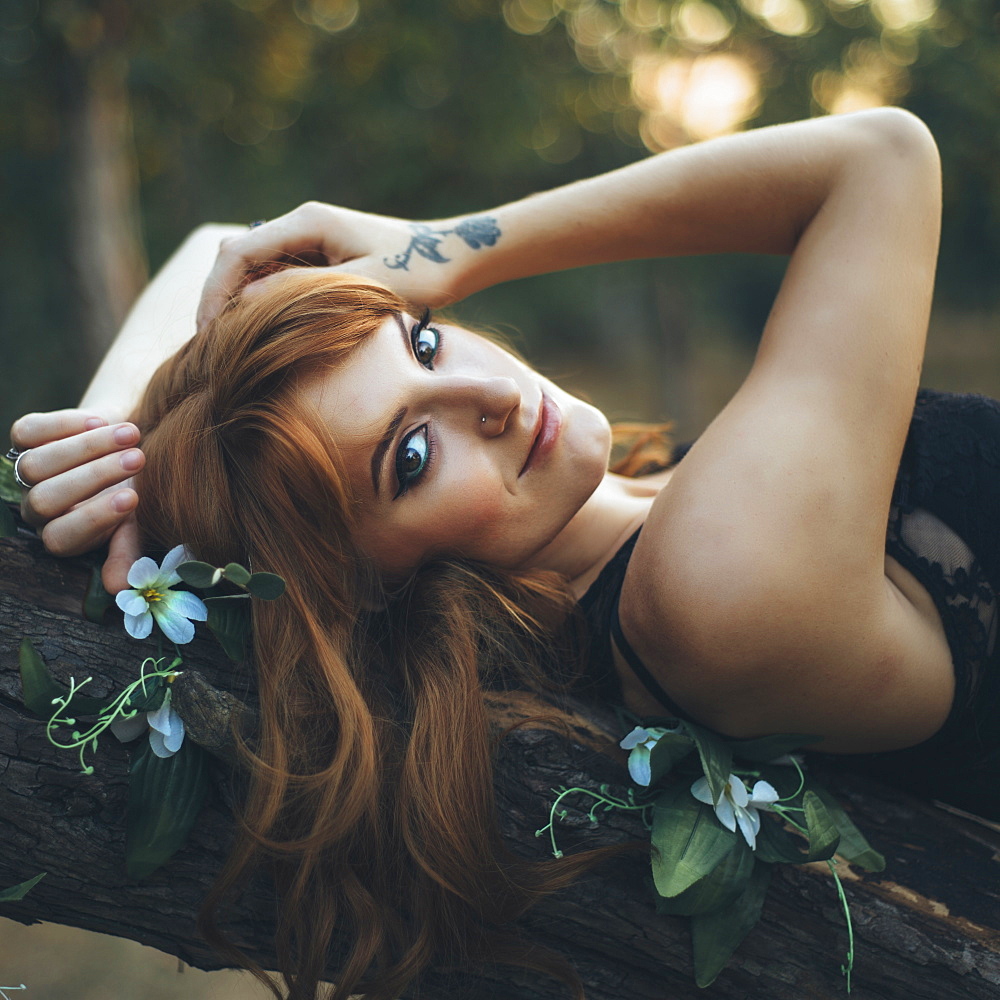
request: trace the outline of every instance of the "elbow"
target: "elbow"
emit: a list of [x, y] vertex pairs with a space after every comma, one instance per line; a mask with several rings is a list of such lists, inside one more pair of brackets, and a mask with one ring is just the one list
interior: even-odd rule
[[861, 112], [855, 116], [860, 130], [876, 154], [895, 167], [908, 166], [931, 174], [940, 182], [940, 157], [936, 142], [931, 132], [922, 120], [905, 109], [888, 106]]

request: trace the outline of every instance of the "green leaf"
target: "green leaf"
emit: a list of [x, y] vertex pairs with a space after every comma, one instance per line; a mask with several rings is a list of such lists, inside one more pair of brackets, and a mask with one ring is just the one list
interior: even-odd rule
[[206, 589], [215, 585], [217, 568], [206, 562], [191, 560], [182, 563], [177, 566], [176, 571], [184, 583], [200, 589]]
[[682, 724], [688, 731], [697, 746], [703, 769], [714, 801], [719, 801], [728, 783], [732, 768], [732, 754], [724, 740], [692, 722], [686, 721]]
[[284, 594], [286, 587], [285, 580], [276, 574], [261, 572], [251, 575], [246, 585], [253, 596], [263, 600], [276, 600]]
[[202, 808], [209, 784], [208, 756], [206, 750], [187, 738], [175, 755], [165, 758], [156, 757], [147, 742], [131, 762], [126, 832], [126, 867], [129, 878], [138, 880], [148, 876], [164, 864], [183, 846]]
[[810, 789], [822, 802], [833, 819], [840, 834], [840, 841], [837, 852], [849, 862], [871, 872], [882, 872], [885, 867], [885, 857], [872, 847], [831, 793], [826, 789], [810, 782]]
[[805, 843], [784, 829], [779, 818], [761, 814], [761, 826], [756, 839], [756, 855], [760, 861], [768, 863], [781, 863], [802, 864], [809, 860], [805, 849]]
[[0, 455], [0, 501], [17, 504], [21, 503], [22, 492], [14, 477], [14, 462]]
[[688, 786], [682, 783], [668, 789], [655, 801], [653, 810], [652, 843], [655, 849], [652, 859], [654, 881], [659, 895], [667, 897], [676, 896], [713, 871], [732, 849], [737, 835], [721, 825], [713, 809], [693, 797]]
[[[48, 670], [46, 665], [28, 638], [24, 638], [20, 644], [19, 663], [24, 703], [27, 708], [36, 714], [47, 719], [51, 718], [56, 710], [53, 700], [57, 698], [66, 698], [69, 694], [69, 688], [53, 679]], [[98, 714], [114, 699], [106, 698], [102, 699], [86, 697], [75, 694], [67, 711], [74, 715], [89, 716]]]
[[48, 872], [42, 872], [31, 879], [16, 885], [0, 891], [0, 902], [9, 902], [21, 900]]
[[710, 913], [692, 916], [692, 939], [694, 967], [697, 986], [704, 988], [709, 986], [725, 966], [736, 949], [759, 919], [769, 883], [771, 872], [771, 865], [757, 862], [741, 896], [732, 904]]
[[239, 563], [231, 562], [224, 567], [223, 572], [225, 578], [240, 587], [245, 587], [252, 576], [249, 571]]
[[139, 711], [155, 711], [161, 705], [167, 686], [167, 679], [163, 677], [155, 677], [146, 681], [144, 691], [142, 686], [137, 687], [129, 697], [124, 708], [126, 712], [132, 709]]
[[8, 508], [5, 503], [0, 502], [0, 537], [14, 537], [17, 533], [17, 523], [12, 513]]
[[840, 834], [832, 816], [818, 796], [812, 791], [806, 791], [803, 797], [803, 803], [809, 839], [808, 861], [827, 860], [833, 856], [840, 842]]
[[685, 916], [709, 913], [732, 904], [742, 893], [755, 866], [754, 854], [741, 836], [736, 836], [730, 850], [713, 870], [678, 895], [670, 898], [660, 897], [657, 901], [657, 912]]
[[765, 763], [783, 755], [818, 742], [821, 738], [813, 735], [793, 734], [777, 734], [770, 736], [752, 739], [727, 741], [733, 756], [755, 762]]
[[246, 659], [250, 630], [250, 601], [243, 598], [228, 599], [222, 598], [205, 600], [208, 611], [207, 625], [219, 641], [227, 655], [234, 661], [239, 662]]
[[102, 580], [100, 567], [94, 566], [91, 571], [91, 575], [84, 598], [83, 607], [84, 614], [87, 620], [98, 624], [102, 622], [109, 608], [115, 606], [114, 598], [105, 590]]

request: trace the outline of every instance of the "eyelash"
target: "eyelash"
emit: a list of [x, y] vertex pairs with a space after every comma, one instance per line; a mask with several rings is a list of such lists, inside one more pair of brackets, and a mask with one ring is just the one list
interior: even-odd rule
[[[434, 460], [435, 446], [426, 424], [409, 434], [402, 440], [396, 454], [395, 467], [398, 489], [393, 498], [393, 501], [404, 495], [413, 487], [419, 484]], [[411, 348], [418, 362], [429, 370], [434, 370], [433, 362], [439, 358], [443, 339], [439, 330], [430, 326], [431, 314], [429, 309], [425, 309], [422, 315], [410, 332]], [[426, 445], [424, 459], [418, 471], [408, 477], [402, 467], [404, 456], [412, 441], [422, 434]], [[417, 353], [417, 346], [421, 334], [428, 329], [432, 329], [436, 336], [433, 356], [427, 364], [421, 361]]]

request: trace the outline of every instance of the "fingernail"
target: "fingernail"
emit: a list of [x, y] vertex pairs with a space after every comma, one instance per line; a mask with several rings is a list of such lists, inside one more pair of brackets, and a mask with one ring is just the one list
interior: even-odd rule
[[91, 417], [86, 419], [84, 425], [86, 430], [91, 430], [96, 429], [105, 425], [105, 421], [98, 417]]
[[136, 495], [130, 491], [122, 491], [113, 495], [111, 499], [111, 504], [115, 511], [119, 513], [126, 513], [135, 507], [137, 500]]
[[143, 457], [141, 451], [135, 450], [131, 450], [122, 454], [120, 460], [122, 468], [129, 472], [133, 472], [139, 469], [143, 462]]
[[113, 436], [116, 443], [120, 445], [127, 445], [133, 443], [136, 432], [133, 426], [129, 425], [122, 425], [115, 429]]

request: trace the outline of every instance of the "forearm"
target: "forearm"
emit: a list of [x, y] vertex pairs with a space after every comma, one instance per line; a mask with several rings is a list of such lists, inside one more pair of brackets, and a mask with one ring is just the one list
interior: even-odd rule
[[136, 302], [81, 400], [81, 406], [100, 414], [110, 421], [125, 420], [136, 406], [153, 372], [194, 335], [196, 310], [204, 282], [212, 267], [222, 238], [246, 231], [243, 226], [207, 225], [195, 230], [160, 270]]
[[626, 259], [736, 252], [789, 254], [844, 172], [843, 167], [858, 156], [870, 155], [869, 135], [896, 112], [837, 116], [760, 129], [662, 153], [613, 172], [525, 198], [488, 213], [502, 233], [494, 247], [463, 252], [456, 275], [456, 299], [491, 285], [540, 273]]

